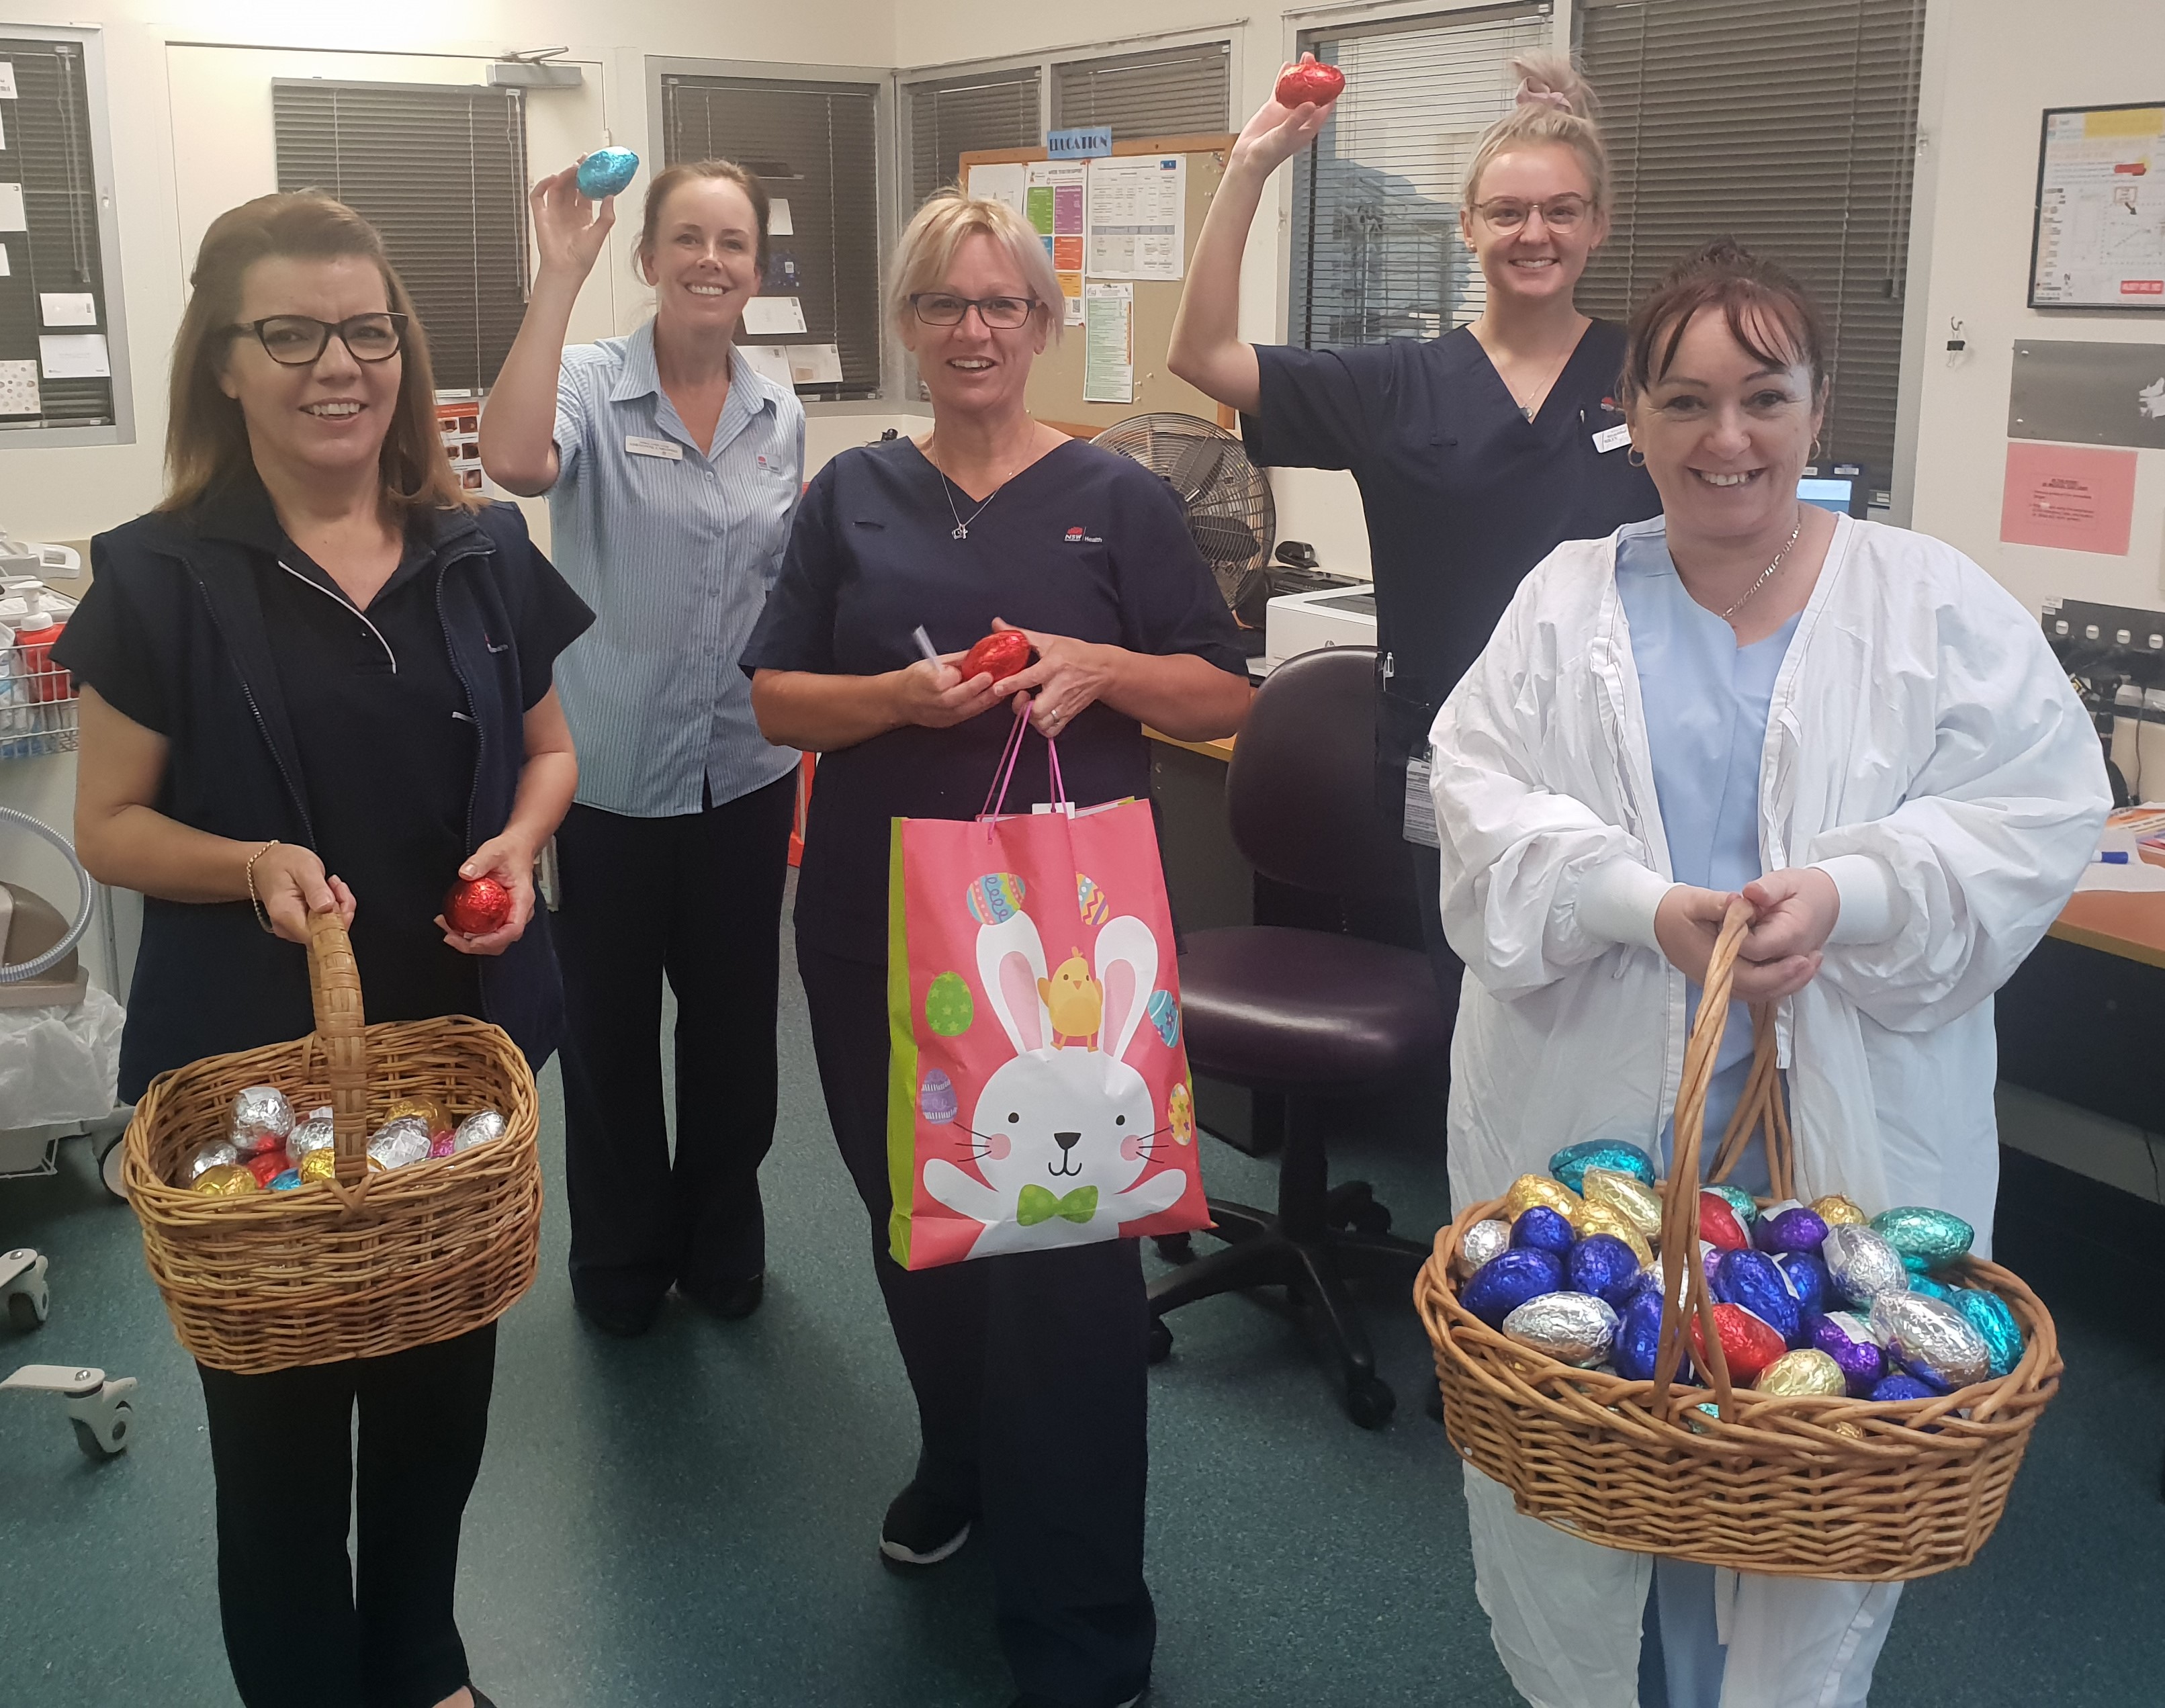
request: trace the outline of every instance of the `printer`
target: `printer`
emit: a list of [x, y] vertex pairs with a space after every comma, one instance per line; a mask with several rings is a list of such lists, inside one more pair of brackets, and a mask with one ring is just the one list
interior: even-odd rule
[[1373, 584], [1355, 583], [1283, 595], [1269, 599], [1266, 609], [1264, 655], [1251, 667], [1256, 675], [1267, 675], [1278, 663], [1308, 652], [1337, 646], [1371, 646], [1377, 640]]

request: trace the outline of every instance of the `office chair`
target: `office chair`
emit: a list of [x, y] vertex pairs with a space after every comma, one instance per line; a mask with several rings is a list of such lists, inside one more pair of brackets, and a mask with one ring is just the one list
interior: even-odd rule
[[[1329, 931], [1251, 925], [1198, 932], [1186, 937], [1179, 963], [1183, 1021], [1191, 1068], [1219, 1080], [1283, 1096], [1286, 1115], [1276, 1213], [1212, 1199], [1209, 1206], [1225, 1248], [1192, 1260], [1151, 1285], [1152, 1361], [1171, 1350], [1165, 1314], [1191, 1301], [1231, 1290], [1279, 1284], [1314, 1310], [1341, 1372], [1345, 1408], [1360, 1427], [1377, 1427], [1392, 1414], [1395, 1395], [1376, 1374], [1373, 1350], [1344, 1282], [1349, 1274], [1383, 1274], [1410, 1281], [1430, 1248], [1389, 1236], [1389, 1213], [1364, 1182], [1329, 1183], [1322, 1106], [1334, 1096], [1367, 1095], [1431, 1066], [1446, 1049], [1450, 1029], [1425, 954]], [[1411, 892], [1411, 857], [1375, 801], [1375, 651], [1348, 646], [1310, 653], [1284, 662], [1259, 689], [1238, 739], [1225, 787], [1234, 842], [1259, 874], [1284, 885], [1346, 898], [1403, 897]], [[1192, 1256], [1184, 1238], [1158, 1243], [1176, 1260]]]

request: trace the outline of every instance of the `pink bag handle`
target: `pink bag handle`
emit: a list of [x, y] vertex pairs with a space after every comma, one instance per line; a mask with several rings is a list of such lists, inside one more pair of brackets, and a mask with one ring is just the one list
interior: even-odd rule
[[[1000, 767], [978, 817], [982, 819], [995, 817], [1003, 809], [1005, 796], [1021, 749], [1028, 726], [1029, 706], [1019, 708], [1003, 749]], [[1063, 805], [1067, 801], [1054, 739], [1046, 736], [1051, 802]]]

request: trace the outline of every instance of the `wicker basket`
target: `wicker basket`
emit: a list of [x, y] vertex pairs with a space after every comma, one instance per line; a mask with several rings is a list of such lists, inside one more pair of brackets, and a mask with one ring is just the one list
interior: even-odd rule
[[[495, 1320], [524, 1293], [535, 1275], [541, 1197], [535, 1082], [524, 1057], [502, 1029], [466, 1017], [364, 1027], [358, 973], [345, 932], [332, 915], [313, 917], [309, 962], [317, 1031], [304, 1039], [205, 1059], [159, 1076], [140, 1102], [125, 1138], [124, 1190], [142, 1225], [146, 1258], [184, 1348], [206, 1365], [244, 1374], [390, 1353], [461, 1334]], [[329, 1103], [334, 1110], [336, 1180], [286, 1192], [209, 1197], [169, 1185], [200, 1144], [224, 1135], [235, 1092], [258, 1083], [278, 1085], [301, 1111]], [[367, 1170], [365, 1143], [395, 1098], [429, 1096], [458, 1112], [492, 1106], [505, 1117], [505, 1133], [461, 1153], [382, 1173]]]
[[[1983, 1260], [1964, 1260], [1955, 1280], [1999, 1294], [2023, 1327], [2026, 1350], [2010, 1374], [1931, 1400], [1878, 1403], [1839, 1397], [1782, 1397], [1730, 1387], [1699, 1262], [1687, 1263], [1687, 1311], [1667, 1311], [1654, 1380], [1568, 1367], [1493, 1331], [1461, 1306], [1452, 1263], [1467, 1227], [1499, 1212], [1501, 1200], [1471, 1205], [1441, 1232], [1415, 1285], [1415, 1300], [1433, 1343], [1449, 1438], [1462, 1458], [1512, 1491], [1518, 1510], [1598, 1544], [1764, 1574], [1875, 1581], [1914, 1579], [1968, 1563], [1994, 1530], [2033, 1428], [2062, 1372], [2053, 1323], [2041, 1303], [2012, 1273]], [[1698, 1180], [1705, 1099], [1719, 1051], [1736, 955], [1751, 910], [1732, 907], [1711, 960], [1678, 1098], [1672, 1178], [1663, 1185], [1662, 1253], [1699, 1251], [1698, 1192], [1678, 1185]], [[1712, 1178], [1724, 1178], [1755, 1127], [1763, 1129], [1776, 1197], [1789, 1196], [1791, 1144], [1774, 1061], [1773, 1014], [1754, 1012], [1757, 1048], [1750, 1088], [1717, 1154]], [[1711, 1388], [1676, 1386], [1688, 1311], [1705, 1322]]]

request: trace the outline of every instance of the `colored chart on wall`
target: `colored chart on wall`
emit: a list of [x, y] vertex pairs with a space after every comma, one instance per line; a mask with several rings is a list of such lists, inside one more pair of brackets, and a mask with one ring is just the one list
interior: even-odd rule
[[2029, 303], [2031, 307], [2115, 308], [2165, 311], [2165, 102], [2048, 110], [2043, 114]]

